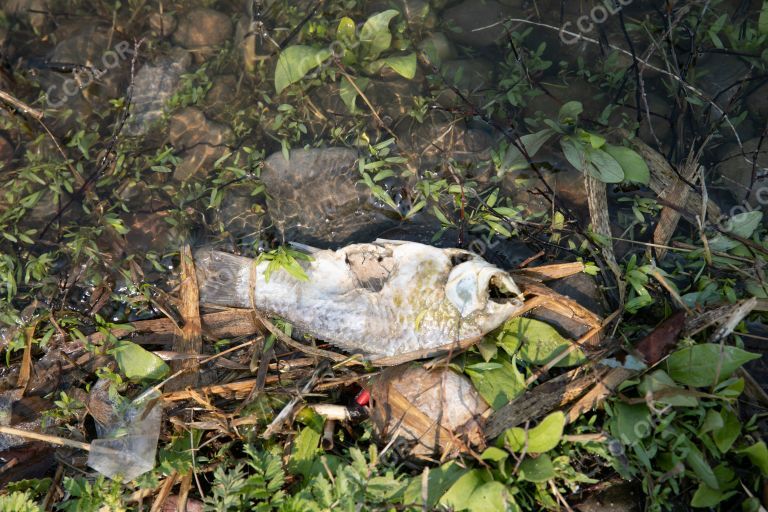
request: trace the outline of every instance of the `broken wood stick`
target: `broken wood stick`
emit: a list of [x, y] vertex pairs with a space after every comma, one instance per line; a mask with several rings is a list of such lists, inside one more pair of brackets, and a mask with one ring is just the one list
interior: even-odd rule
[[[202, 326], [199, 311], [199, 294], [194, 262], [190, 245], [185, 244], [180, 251], [180, 259], [181, 277], [180, 294], [181, 298], [180, 311], [184, 324], [181, 329], [181, 336], [174, 341], [173, 351], [184, 354], [200, 354], [202, 350]], [[171, 361], [171, 372], [185, 371], [166, 386], [172, 390], [177, 390], [196, 386], [198, 378], [199, 362], [196, 358], [183, 359]]]

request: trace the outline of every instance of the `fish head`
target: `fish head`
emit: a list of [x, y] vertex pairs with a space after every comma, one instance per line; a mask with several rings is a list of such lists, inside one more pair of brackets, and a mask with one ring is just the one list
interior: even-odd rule
[[486, 332], [493, 329], [504, 321], [523, 305], [523, 295], [508, 273], [478, 257], [456, 264], [451, 270], [445, 286], [445, 296], [459, 312], [463, 320], [468, 321]]

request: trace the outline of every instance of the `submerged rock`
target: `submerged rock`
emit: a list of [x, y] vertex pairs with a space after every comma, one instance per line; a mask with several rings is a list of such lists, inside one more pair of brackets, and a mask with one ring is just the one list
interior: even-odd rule
[[228, 126], [208, 120], [200, 109], [189, 107], [179, 111], [171, 117], [169, 138], [172, 145], [182, 151], [182, 161], [177, 165], [173, 177], [178, 181], [187, 181], [204, 168], [208, 170], [216, 161], [227, 153], [235, 135]]
[[352, 240], [355, 236], [369, 239], [385, 220], [373, 207], [370, 191], [361, 181], [357, 166], [357, 155], [355, 151], [344, 148], [324, 148], [320, 149], [295, 149], [290, 151], [290, 159], [286, 160], [282, 153], [275, 153], [266, 159], [261, 175], [268, 196], [267, 203], [268, 213], [283, 239], [308, 243], [324, 247]]
[[132, 112], [130, 117], [124, 128], [124, 134], [131, 136], [140, 136], [146, 134], [154, 122], [158, 121], [163, 115], [166, 104], [176, 91], [180, 83], [180, 77], [190, 65], [191, 60], [187, 52], [175, 52], [168, 56], [159, 58], [155, 63], [145, 65], [137, 72], [133, 85]]
[[231, 37], [233, 30], [233, 24], [228, 16], [212, 9], [204, 8], [198, 8], [187, 12], [179, 21], [177, 30], [173, 34], [173, 41], [195, 53], [197, 60], [201, 60], [212, 53], [215, 48], [221, 45]]

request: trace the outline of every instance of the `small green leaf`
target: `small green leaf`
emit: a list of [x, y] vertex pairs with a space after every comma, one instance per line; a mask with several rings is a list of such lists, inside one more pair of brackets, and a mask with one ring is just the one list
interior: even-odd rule
[[719, 412], [713, 409], [709, 409], [702, 424], [700, 431], [702, 433], [718, 430], [724, 427], [724, 423], [723, 418]]
[[527, 453], [544, 453], [556, 447], [559, 443], [561, 439], [565, 423], [565, 418], [564, 413], [559, 410], [550, 414], [546, 417], [535, 427], [528, 430], [518, 427], [514, 427], [507, 430], [504, 435], [504, 441], [507, 448], [514, 452], [520, 452], [525, 448]]
[[650, 180], [650, 172], [646, 163], [638, 153], [628, 147], [606, 144], [603, 149], [619, 163], [624, 173], [625, 179], [635, 183], [648, 184]]
[[468, 472], [461, 476], [440, 499], [438, 503], [441, 505], [451, 507], [455, 510], [459, 511], [468, 509], [471, 504], [471, 498], [474, 491], [490, 479], [485, 471], [477, 469]]
[[717, 344], [699, 344], [679, 350], [670, 355], [666, 362], [667, 373], [677, 382], [690, 386], [697, 387], [711, 386], [730, 377], [733, 372], [747, 362], [762, 357], [758, 354], [754, 354], [732, 346], [721, 346]]
[[764, 477], [768, 477], [768, 448], [763, 440], [751, 446], [736, 451], [736, 453], [746, 455], [755, 466], [759, 468]]
[[[464, 370], [481, 396], [495, 409], [500, 408], [525, 390], [525, 377], [517, 368], [514, 363], [500, 357], [498, 363], [479, 363], [483, 366], [471, 365]], [[486, 365], [494, 365], [490, 367]]]
[[493, 446], [489, 447], [481, 454], [480, 459], [495, 462], [499, 462], [507, 459], [510, 454], [506, 451], [501, 449]]
[[587, 169], [592, 176], [605, 183], [618, 183], [624, 180], [624, 172], [621, 166], [616, 159], [602, 149], [597, 149], [587, 148], [587, 157], [591, 165]]
[[350, 44], [355, 41], [356, 27], [354, 21], [348, 17], [343, 17], [340, 21], [337, 27], [336, 35], [336, 39], [346, 44]]
[[[358, 97], [358, 92], [347, 79], [343, 79], [340, 81], [339, 92], [341, 98], [351, 113], [357, 112], [356, 98]], [[369, 79], [362, 77], [354, 78], [355, 85], [362, 91], [364, 91], [369, 83]]]
[[745, 212], [734, 215], [729, 219], [727, 224], [729, 232], [737, 236], [747, 238], [751, 237], [754, 232], [760, 224], [763, 216], [763, 212], [759, 210], [754, 210], [749, 212]]
[[627, 404], [619, 402], [612, 406], [613, 413], [610, 426], [612, 435], [621, 441], [624, 445], [631, 445], [644, 438], [650, 435], [652, 428], [650, 416], [650, 412], [646, 404]]
[[[544, 322], [530, 318], [516, 317], [504, 323], [496, 335], [497, 342], [501, 348], [513, 356], [519, 350], [520, 359], [535, 365], [544, 365], [569, 348], [570, 342], [558, 333], [556, 329]], [[583, 352], [577, 348], [569, 353], [565, 358], [557, 363], [555, 367], [566, 367], [581, 364], [586, 358]]]
[[391, 9], [373, 15], [368, 18], [361, 29], [359, 39], [363, 43], [366, 57], [372, 60], [378, 58], [379, 55], [390, 47], [392, 37], [388, 26], [391, 19], [400, 14], [397, 10]]
[[681, 407], [696, 407], [699, 403], [697, 398], [688, 394], [688, 391], [678, 386], [668, 374], [662, 370], [657, 370], [643, 377], [638, 389], [642, 396], [647, 396], [650, 392], [653, 396], [653, 399], [658, 403]]
[[759, 15], [758, 22], [758, 30], [760, 34], [768, 35], [768, 1], [764, 1]]
[[578, 118], [578, 117], [583, 111], [583, 106], [581, 102], [577, 101], [569, 101], [562, 106], [559, 111], [558, 116], [558, 122], [565, 124], [574, 124]]
[[545, 482], [555, 477], [555, 473], [551, 458], [546, 454], [542, 454], [541, 456], [534, 458], [526, 457], [521, 463], [519, 469], [519, 475], [521, 479], [531, 482]]
[[712, 436], [718, 449], [722, 453], [728, 452], [735, 441], [739, 436], [741, 432], [741, 424], [736, 414], [729, 409], [723, 409], [720, 414], [723, 423], [722, 427], [713, 431]]
[[385, 66], [390, 68], [403, 77], [407, 79], [413, 79], [415, 75], [417, 62], [415, 53], [411, 53], [403, 56], [393, 56], [385, 57], [376, 61], [371, 64], [371, 69], [376, 71]]
[[[507, 487], [502, 482], [496, 481], [491, 481], [483, 484], [476, 488], [471, 496], [470, 503], [468, 509], [471, 512], [488, 512], [518, 510], [516, 506], [512, 501], [512, 497]], [[514, 508], [510, 508], [510, 504], [514, 505]]]
[[311, 70], [320, 65], [332, 55], [331, 49], [325, 48], [314, 48], [309, 46], [299, 45], [291, 46], [280, 52], [275, 69], [275, 89], [278, 94], [290, 85], [299, 81]]
[[168, 366], [161, 358], [137, 344], [126, 340], [119, 340], [110, 352], [114, 356], [121, 371], [127, 378], [133, 381], [154, 380], [158, 380], [167, 375], [170, 370]]
[[[434, 468], [429, 471], [427, 486], [428, 490], [426, 508], [430, 510], [434, 509], [438, 501], [455, 482], [468, 471], [464, 468], [460, 467], [456, 462], [450, 461], [437, 468]], [[422, 498], [422, 480], [421, 475], [413, 478], [404, 493], [403, 501], [405, 504], [424, 505]]]
[[[547, 128], [534, 133], [524, 135], [519, 138], [519, 142], [531, 158], [536, 154], [543, 145], [555, 132], [551, 128]], [[528, 162], [525, 156], [515, 144], [510, 144], [505, 153], [503, 162], [499, 170], [501, 174], [527, 168]]]
[[702, 453], [695, 445], [689, 442], [688, 448], [688, 452], [685, 459], [688, 466], [700, 480], [713, 489], [719, 489], [720, 487], [714, 472]]

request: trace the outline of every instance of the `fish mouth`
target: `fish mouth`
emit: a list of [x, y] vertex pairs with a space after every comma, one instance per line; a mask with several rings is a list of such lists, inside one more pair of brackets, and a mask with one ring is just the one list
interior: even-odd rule
[[478, 311], [490, 308], [501, 307], [507, 309], [511, 306], [518, 306], [522, 304], [522, 294], [508, 273], [480, 259], [475, 259], [458, 264], [452, 270], [449, 276], [446, 287], [446, 295], [463, 317], [467, 317]]
[[501, 271], [491, 276], [487, 285], [487, 295], [489, 301], [499, 304], [508, 304], [521, 305], [524, 299], [521, 292], [510, 276], [506, 272]]

